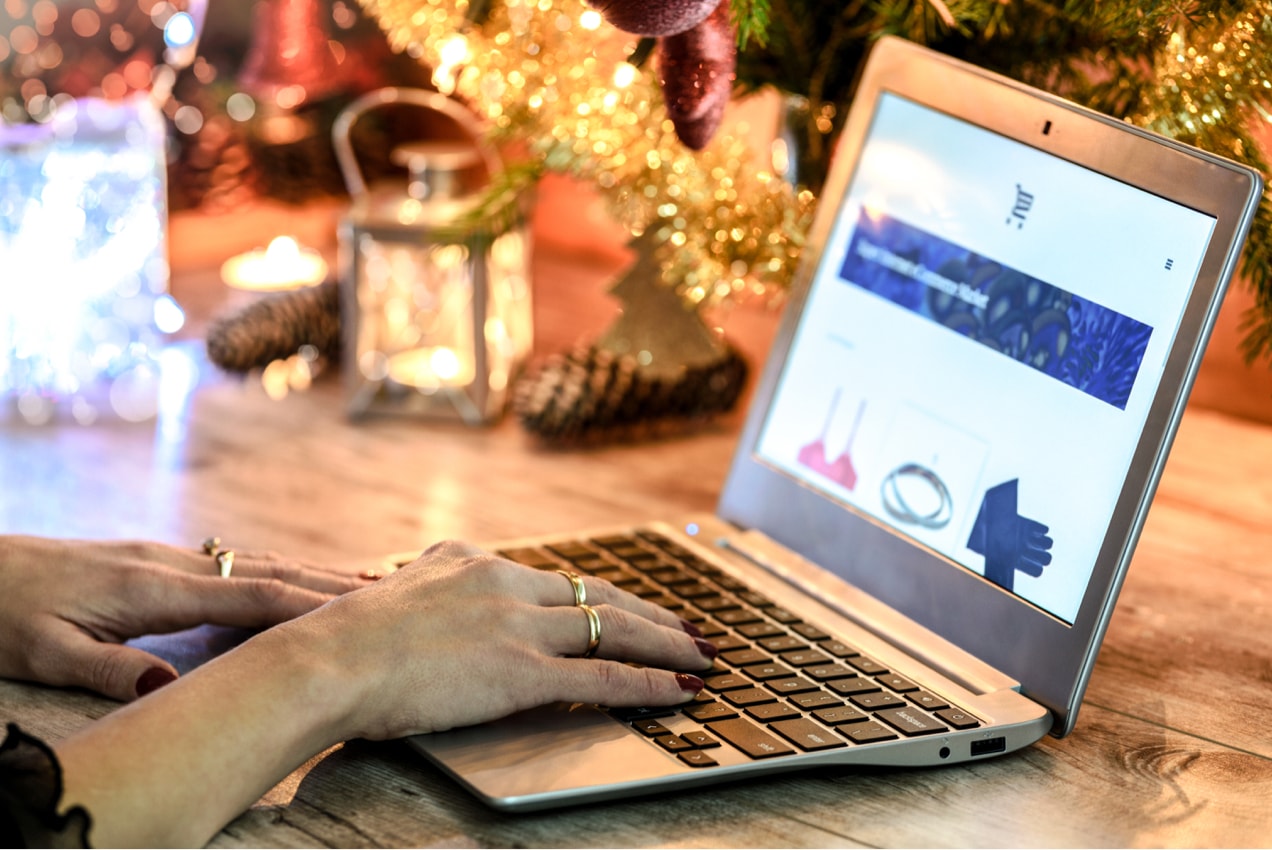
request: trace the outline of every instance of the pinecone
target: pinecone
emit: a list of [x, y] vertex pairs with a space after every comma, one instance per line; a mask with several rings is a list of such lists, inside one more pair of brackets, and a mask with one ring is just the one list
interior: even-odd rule
[[607, 442], [668, 434], [685, 429], [732, 408], [740, 395], [749, 371], [745, 359], [730, 345], [720, 359], [705, 366], [684, 368], [675, 380], [647, 376], [634, 358], [588, 345], [550, 359], [537, 373], [520, 381], [514, 391], [513, 408], [525, 429], [547, 442], [558, 445]]
[[313, 346], [322, 357], [332, 361], [339, 357], [341, 329], [339, 288], [337, 282], [330, 280], [313, 287], [266, 295], [246, 306], [214, 320], [208, 329], [206, 345], [209, 359], [220, 368], [233, 373], [247, 373], [257, 368], [263, 368], [273, 361], [290, 357], [306, 345]]

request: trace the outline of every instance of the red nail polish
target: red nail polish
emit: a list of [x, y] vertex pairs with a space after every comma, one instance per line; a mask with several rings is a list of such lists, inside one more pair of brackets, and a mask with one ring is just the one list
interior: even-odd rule
[[704, 635], [700, 628], [691, 622], [682, 619], [680, 622], [683, 630], [688, 634], [696, 638], [702, 638]]
[[718, 655], [719, 649], [713, 644], [702, 638], [695, 638], [694, 642], [697, 647], [699, 652], [707, 659], [714, 659]]
[[170, 683], [176, 679], [176, 675], [166, 669], [159, 667], [151, 667], [138, 678], [135, 687], [135, 691], [138, 697], [144, 696]]
[[690, 674], [680, 673], [676, 673], [675, 677], [678, 685], [682, 691], [696, 694], [702, 690], [705, 686], [704, 681], [700, 678]]

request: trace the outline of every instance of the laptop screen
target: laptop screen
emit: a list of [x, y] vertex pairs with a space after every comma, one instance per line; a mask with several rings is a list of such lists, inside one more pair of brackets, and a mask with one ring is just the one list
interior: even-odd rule
[[829, 236], [756, 446], [758, 458], [814, 490], [871, 517], [1069, 624], [1075, 620], [1214, 225], [1214, 218], [893, 94], [882, 95]]

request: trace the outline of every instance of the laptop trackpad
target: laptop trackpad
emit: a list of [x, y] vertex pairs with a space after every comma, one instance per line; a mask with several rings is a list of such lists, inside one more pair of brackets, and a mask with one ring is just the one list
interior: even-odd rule
[[628, 725], [616, 721], [590, 705], [556, 704], [520, 713], [488, 724], [409, 738], [409, 743], [482, 796], [502, 800], [614, 783], [627, 784], [684, 770], [674, 758], [652, 746]]

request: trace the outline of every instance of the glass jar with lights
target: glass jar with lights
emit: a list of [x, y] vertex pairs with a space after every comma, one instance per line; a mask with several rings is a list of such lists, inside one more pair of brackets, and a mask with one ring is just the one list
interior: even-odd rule
[[[351, 207], [341, 223], [339, 239], [344, 371], [348, 415], [354, 419], [380, 412], [459, 420], [469, 425], [488, 425], [502, 418], [514, 378], [530, 356], [533, 343], [532, 297], [529, 274], [530, 237], [519, 199], [512, 216], [484, 221], [475, 218], [484, 190], [503, 168], [497, 153], [484, 141], [482, 124], [469, 110], [441, 93], [392, 86], [365, 94], [343, 110], [332, 127], [335, 152], [351, 196]], [[395, 105], [411, 106], [440, 115], [460, 130], [461, 138], [430, 138], [395, 147], [391, 161], [407, 168], [407, 181], [368, 187], [350, 138], [353, 125], [368, 111]]]

